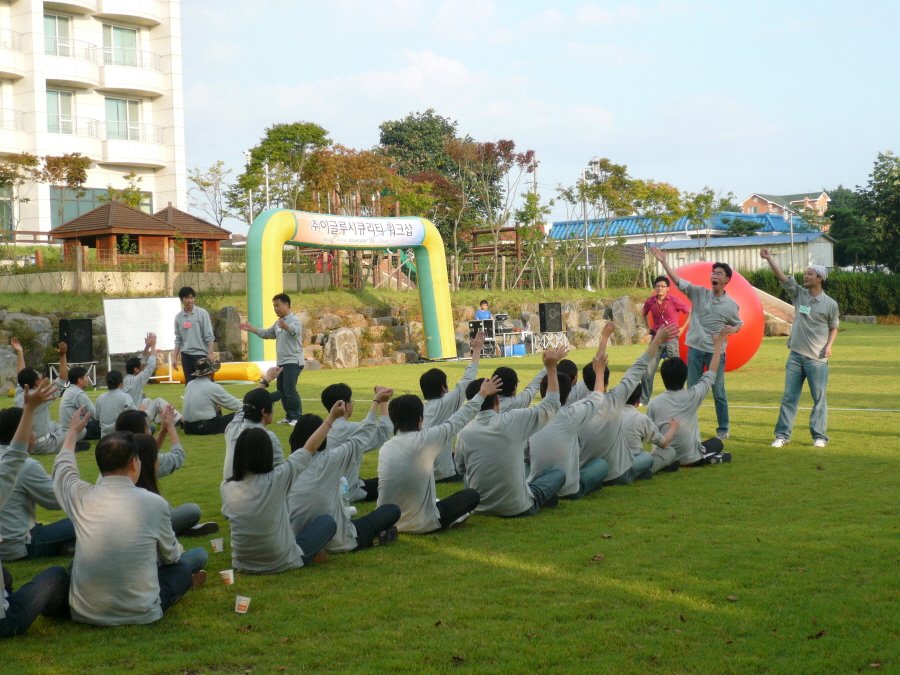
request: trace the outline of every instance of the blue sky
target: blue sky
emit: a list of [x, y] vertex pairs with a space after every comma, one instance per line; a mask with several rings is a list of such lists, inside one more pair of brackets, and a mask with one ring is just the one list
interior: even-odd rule
[[[752, 192], [782, 194], [864, 184], [879, 151], [900, 151], [900, 3], [886, 0], [847, 2], [713, 2], [678, 0], [619, 2], [445, 1], [381, 0], [377, 2], [270, 0], [256, 2], [184, 0], [182, 14], [187, 160], [189, 167], [207, 167], [219, 158], [239, 172], [245, 150], [256, 144], [268, 124], [310, 120], [326, 128], [336, 143], [366, 149], [378, 143], [380, 122], [430, 108], [458, 122], [459, 131], [481, 141], [511, 138], [520, 149], [534, 149], [539, 161], [538, 186], [545, 201], [553, 197], [557, 184], [572, 185], [592, 156], [606, 157], [627, 165], [632, 176], [671, 183], [683, 190], [696, 191], [706, 186], [741, 199]], [[566, 217], [559, 206], [552, 218]]]

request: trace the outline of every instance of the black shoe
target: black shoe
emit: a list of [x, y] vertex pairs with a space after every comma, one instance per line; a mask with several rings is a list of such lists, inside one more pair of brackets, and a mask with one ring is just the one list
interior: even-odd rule
[[557, 507], [559, 503], [559, 498], [558, 494], [555, 494], [545, 502], [541, 507], [547, 509], [552, 509]]
[[59, 555], [71, 557], [74, 556], [76, 548], [76, 544], [74, 543], [64, 544], [60, 547]]
[[653, 478], [653, 473], [651, 468], [649, 468], [634, 478], [637, 480], [649, 480]]
[[708, 462], [709, 464], [730, 463], [732, 460], [732, 454], [727, 452], [723, 452], [717, 454], [710, 457]]
[[667, 466], [662, 469], [663, 472], [673, 472], [678, 471], [680, 467], [680, 463], [676, 460]]
[[398, 530], [396, 526], [392, 526], [386, 530], [380, 532], [373, 542], [373, 546], [382, 546], [387, 545], [396, 541], [398, 537]]
[[219, 525], [216, 523], [211, 521], [196, 525], [182, 532], [180, 536], [185, 536], [189, 537], [196, 536], [202, 536], [215, 533], [219, 531]]
[[80, 452], [89, 450], [91, 446], [91, 443], [87, 441], [77, 441], [75, 447], [75, 452]]

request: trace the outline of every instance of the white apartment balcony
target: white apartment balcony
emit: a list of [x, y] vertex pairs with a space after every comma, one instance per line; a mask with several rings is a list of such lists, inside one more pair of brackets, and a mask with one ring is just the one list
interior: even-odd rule
[[95, 16], [106, 20], [117, 21], [153, 27], [161, 24], [162, 18], [159, 3], [155, 0], [98, 0], [98, 6]]
[[102, 162], [106, 164], [154, 168], [164, 168], [168, 165], [166, 148], [163, 142], [163, 129], [157, 125], [133, 124], [129, 122], [109, 122], [104, 123], [103, 157]]
[[45, 0], [43, 4], [44, 10], [50, 10], [83, 15], [94, 13], [97, 9], [97, 0]]
[[7, 154], [17, 154], [29, 151], [29, 135], [24, 132], [23, 115], [20, 111], [9, 109], [0, 109], [0, 155]]
[[140, 50], [120, 49], [103, 49], [103, 64], [100, 75], [100, 83], [97, 88], [102, 90], [136, 96], [159, 97], [166, 91], [164, 77], [160, 69], [161, 58], [155, 53]]
[[102, 124], [99, 120], [68, 115], [47, 115], [47, 130], [53, 155], [60, 155], [68, 153], [80, 153], [98, 162], [102, 154], [102, 145], [101, 136]]
[[24, 54], [21, 50], [22, 34], [13, 31], [5, 29], [0, 29], [0, 78], [19, 80], [26, 75], [26, 70]]
[[100, 50], [94, 45], [84, 41], [61, 38], [55, 39], [49, 36], [45, 39], [45, 47], [47, 83], [54, 86], [60, 86], [74, 88], [93, 88], [100, 84]]

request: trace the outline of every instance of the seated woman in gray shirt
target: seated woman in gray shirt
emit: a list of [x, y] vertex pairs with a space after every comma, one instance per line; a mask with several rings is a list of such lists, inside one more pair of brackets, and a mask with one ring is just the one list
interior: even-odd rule
[[295, 451], [280, 465], [274, 467], [272, 443], [265, 429], [251, 428], [242, 431], [235, 442], [232, 476], [221, 483], [222, 513], [230, 522], [232, 538], [232, 565], [235, 569], [258, 574], [278, 573], [310, 564], [315, 560], [324, 560], [322, 550], [336, 532], [336, 521], [329, 515], [320, 515], [296, 536], [291, 529], [287, 498], [294, 481], [306, 469], [334, 420], [344, 414], [344, 403], [339, 401], [329, 413], [328, 417], [303, 446]]

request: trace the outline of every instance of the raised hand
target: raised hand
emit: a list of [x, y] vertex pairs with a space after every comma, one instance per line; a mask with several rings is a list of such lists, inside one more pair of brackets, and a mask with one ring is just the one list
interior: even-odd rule
[[480, 354], [482, 350], [485, 340], [485, 334], [483, 330], [479, 330], [471, 341], [470, 344], [473, 354]]
[[33, 389], [26, 385], [24, 388], [24, 407], [33, 410], [37, 408], [44, 403], [54, 399], [56, 391], [54, 384], [47, 378], [43, 378], [38, 381], [37, 386]]
[[658, 261], [664, 264], [667, 262], [667, 257], [665, 252], [660, 249], [656, 247], [651, 247], [650, 252]]
[[495, 376], [489, 379], [485, 378], [483, 381], [479, 390], [479, 394], [484, 398], [497, 393], [502, 387], [502, 381], [499, 377]]
[[15, 337], [11, 337], [9, 341], [10, 345], [17, 354], [23, 354], [23, 349], [19, 340]]
[[602, 384], [604, 372], [609, 360], [608, 354], [603, 353], [595, 356], [592, 361], [592, 368], [598, 380]]
[[604, 325], [601, 331], [601, 338], [607, 338], [607, 339], [613, 335], [616, 329], [616, 324], [612, 321], [607, 321]]
[[384, 387], [376, 387], [376, 391], [375, 396], [373, 400], [379, 404], [388, 402], [392, 397], [394, 393], [393, 389]]
[[327, 420], [329, 424], [338, 419], [344, 416], [346, 412], [346, 403], [342, 400], [338, 400], [333, 406], [329, 412]]
[[275, 366], [276, 367], [271, 367], [266, 371], [265, 376], [266, 381], [271, 382], [275, 381], [281, 372], [282, 372], [283, 368]]
[[253, 325], [247, 322], [240, 322], [239, 324], [239, 328], [240, 330], [249, 331], [253, 331]]
[[545, 369], [554, 367], [563, 359], [568, 355], [568, 346], [561, 347], [553, 348], [544, 351], [542, 355], [542, 361]]
[[85, 407], [81, 407], [73, 414], [70, 420], [68, 430], [69, 434], [80, 435], [85, 428], [91, 416]]

